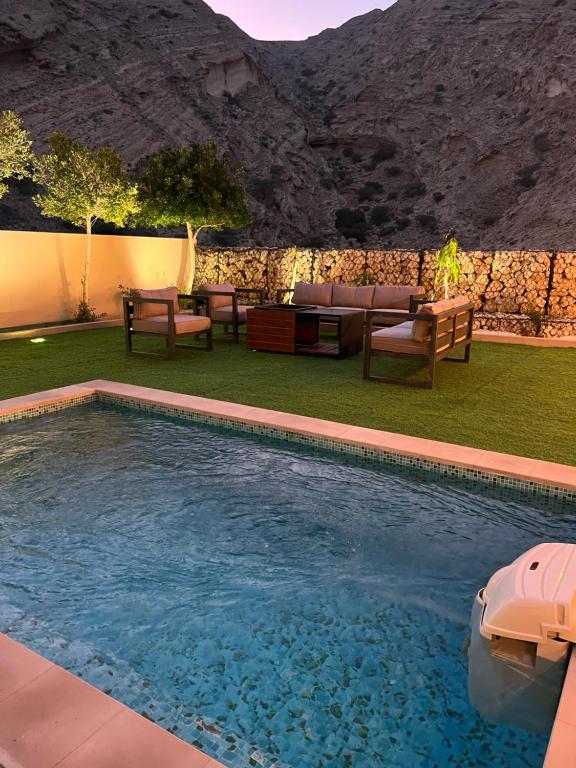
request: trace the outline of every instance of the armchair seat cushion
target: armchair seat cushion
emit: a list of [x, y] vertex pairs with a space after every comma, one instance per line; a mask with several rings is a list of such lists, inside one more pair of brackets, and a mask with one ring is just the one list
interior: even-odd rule
[[[231, 304], [227, 306], [223, 306], [213, 310], [212, 315], [212, 320], [220, 322], [226, 322], [233, 323], [233, 305]], [[238, 322], [242, 323], [246, 323], [247, 313], [248, 305], [237, 305]]]
[[420, 342], [414, 340], [412, 336], [413, 321], [407, 321], [397, 325], [379, 330], [372, 333], [371, 340], [371, 349], [377, 351], [393, 352], [397, 353], [419, 355], [428, 355], [430, 344], [429, 340]]
[[[190, 335], [204, 332], [210, 329], [211, 325], [211, 320], [207, 317], [196, 315], [179, 313], [174, 316], [175, 331], [176, 335]], [[135, 332], [152, 333], [168, 335], [168, 315], [158, 315], [141, 319], [134, 319], [132, 323], [132, 327]]]

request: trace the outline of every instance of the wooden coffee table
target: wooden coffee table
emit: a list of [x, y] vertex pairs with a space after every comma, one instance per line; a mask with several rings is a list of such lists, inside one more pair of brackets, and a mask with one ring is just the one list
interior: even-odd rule
[[[251, 349], [255, 350], [338, 358], [345, 358], [362, 352], [363, 342], [364, 311], [352, 309], [338, 309], [281, 304], [277, 305], [272, 304], [254, 307], [247, 310], [247, 346]], [[336, 333], [335, 342], [328, 342], [320, 339], [320, 323], [333, 326]]]

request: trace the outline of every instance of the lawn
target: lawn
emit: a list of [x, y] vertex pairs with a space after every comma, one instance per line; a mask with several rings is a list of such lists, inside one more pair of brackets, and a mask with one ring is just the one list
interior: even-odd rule
[[440, 363], [433, 391], [363, 381], [361, 355], [343, 361], [247, 351], [243, 343], [236, 345], [224, 338], [217, 338], [213, 353], [178, 351], [175, 361], [126, 357], [120, 328], [47, 336], [45, 343], [33, 344], [27, 339], [0, 342], [0, 399], [100, 378], [242, 403], [416, 436], [575, 465], [576, 461], [576, 350], [479, 343], [474, 344], [470, 365]]

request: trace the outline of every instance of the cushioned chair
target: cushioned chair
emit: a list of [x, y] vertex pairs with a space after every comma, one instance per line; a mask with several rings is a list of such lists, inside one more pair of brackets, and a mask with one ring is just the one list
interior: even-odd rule
[[[422, 304], [417, 312], [402, 313], [392, 310], [372, 310], [367, 313], [364, 353], [364, 378], [372, 380], [432, 388], [435, 379], [436, 363], [443, 359], [452, 362], [469, 362], [473, 325], [474, 304], [463, 295], [452, 299]], [[382, 356], [416, 359], [420, 359], [428, 369], [428, 375], [424, 382], [373, 375], [371, 371], [372, 358]], [[453, 353], [459, 350], [465, 351], [463, 357], [452, 357]], [[399, 324], [389, 327], [391, 319], [399, 319]]]
[[233, 338], [235, 343], [239, 343], [239, 327], [246, 323], [247, 311], [250, 305], [237, 303], [239, 295], [244, 296], [256, 295], [258, 304], [263, 304], [266, 300], [266, 290], [255, 288], [236, 288], [230, 284], [223, 284], [203, 283], [194, 294], [198, 297], [206, 297], [208, 301], [208, 309], [212, 322], [223, 324], [226, 330], [231, 325], [233, 329]]
[[[209, 315], [202, 315], [197, 312], [202, 299], [194, 295], [178, 294], [177, 288], [173, 286], [163, 289], [154, 290], [144, 289], [133, 289], [130, 295], [123, 298], [124, 319], [126, 350], [128, 354], [137, 354], [149, 356], [174, 357], [176, 347], [206, 351], [212, 351], [212, 324]], [[166, 344], [166, 353], [137, 351], [133, 349], [133, 340], [135, 335], [156, 336], [164, 337]], [[180, 343], [178, 339], [193, 336], [205, 336], [205, 346]], [[180, 310], [179, 299], [191, 301], [195, 306], [194, 312]]]

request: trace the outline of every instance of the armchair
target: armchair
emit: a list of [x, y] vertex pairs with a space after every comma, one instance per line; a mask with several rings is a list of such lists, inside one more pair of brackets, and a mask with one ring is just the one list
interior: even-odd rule
[[[212, 351], [212, 324], [209, 316], [199, 314], [199, 307], [203, 299], [192, 294], [178, 294], [176, 286], [164, 289], [154, 290], [134, 289], [129, 296], [123, 297], [123, 307], [126, 354], [173, 358], [177, 347], [205, 351]], [[136, 335], [164, 337], [166, 344], [166, 353], [141, 351], [135, 350], [133, 340]], [[180, 337], [204, 335], [207, 341], [204, 346], [182, 343], [177, 341]], [[193, 312], [181, 312], [179, 302], [180, 298], [192, 302], [194, 308]]]
[[246, 297], [253, 295], [257, 297], [257, 304], [263, 304], [266, 300], [266, 289], [242, 287], [236, 288], [230, 284], [221, 284], [203, 283], [193, 295], [208, 299], [208, 313], [213, 323], [219, 323], [224, 325], [226, 330], [230, 324], [233, 329], [233, 339], [235, 343], [239, 343], [239, 327], [246, 323], [248, 304], [240, 304], [238, 300], [239, 296]]

